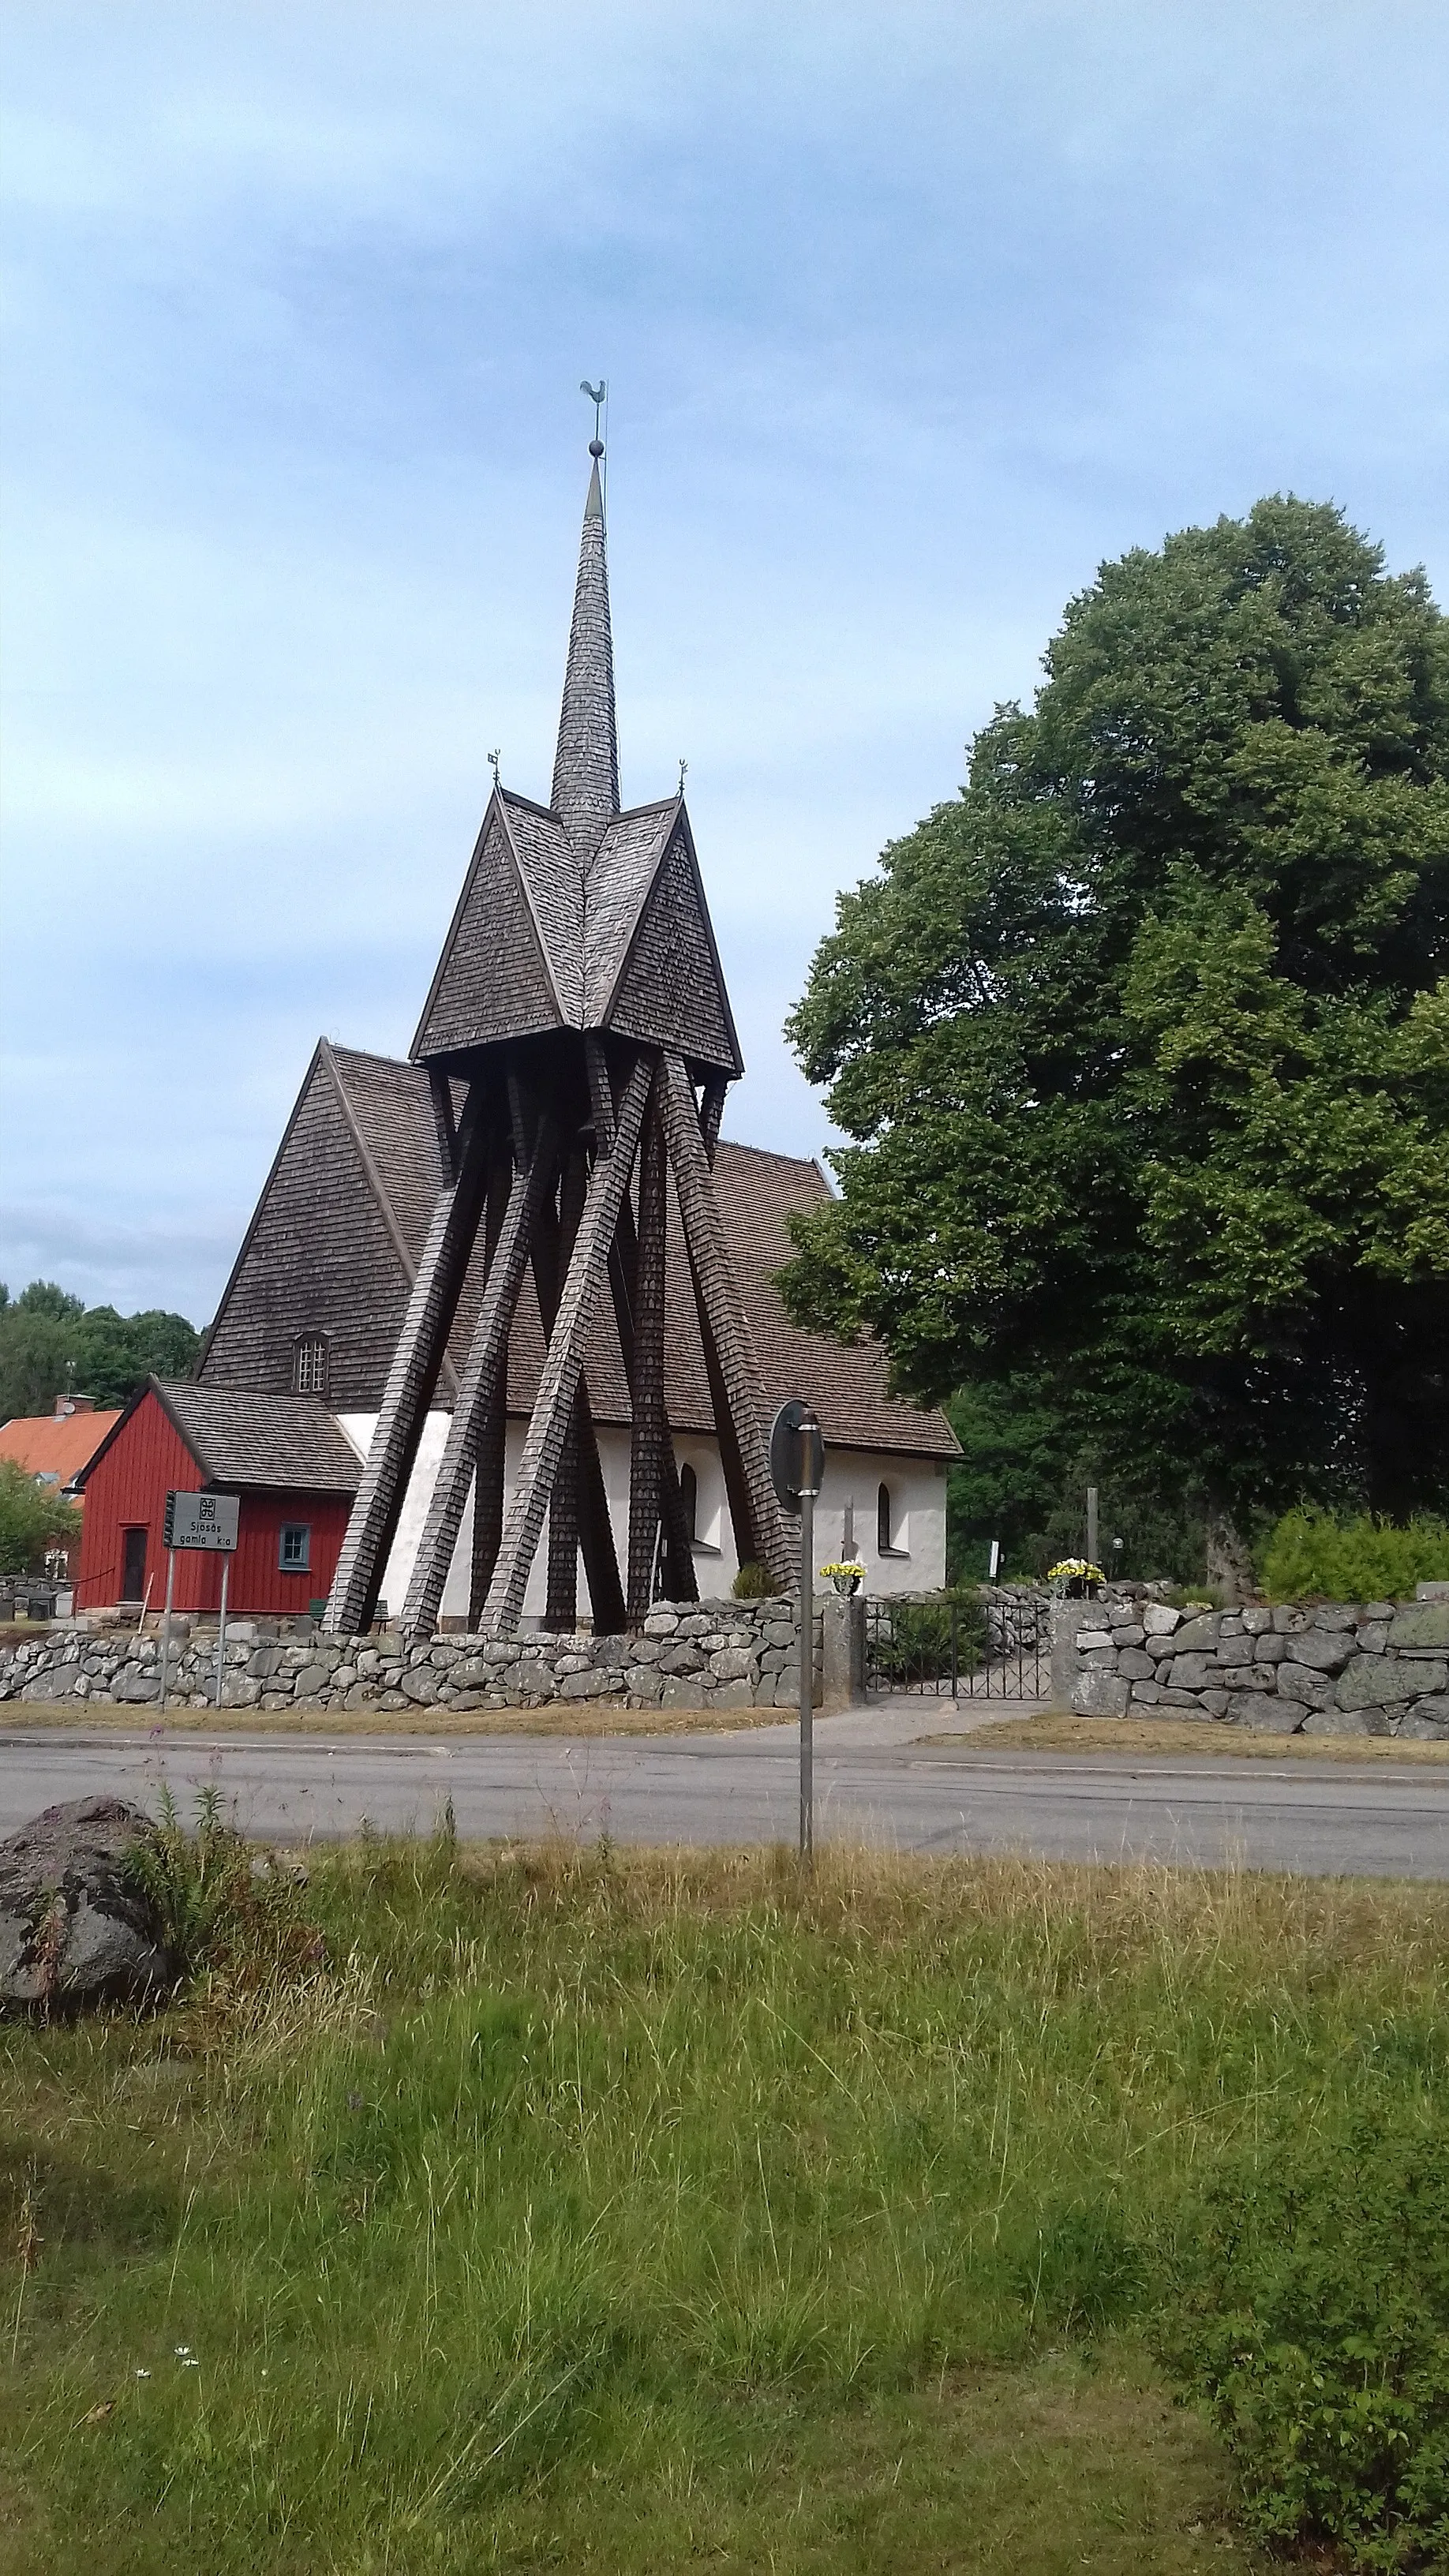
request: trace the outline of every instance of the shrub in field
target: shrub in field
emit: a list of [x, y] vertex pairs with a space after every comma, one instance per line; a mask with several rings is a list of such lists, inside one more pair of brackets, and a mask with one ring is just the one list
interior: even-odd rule
[[1399, 1528], [1365, 1513], [1343, 1521], [1326, 1511], [1304, 1506], [1285, 1515], [1275, 1526], [1260, 1564], [1262, 1587], [1275, 1599], [1292, 1600], [1316, 1595], [1349, 1603], [1409, 1596], [1420, 1581], [1449, 1580], [1449, 1525], [1437, 1518], [1422, 1516]]
[[1266, 2539], [1318, 2538], [1336, 2542], [1350, 2566], [1367, 2570], [1442, 2569], [1449, 2561], [1449, 2114], [1402, 2106], [1387, 2117], [1362, 2116], [1345, 2135], [1278, 2141], [1270, 2155], [1217, 2182], [1179, 2285], [1181, 2306], [1166, 2340], [1178, 2368], [1205, 2393], [1237, 2459], [1251, 2514]]

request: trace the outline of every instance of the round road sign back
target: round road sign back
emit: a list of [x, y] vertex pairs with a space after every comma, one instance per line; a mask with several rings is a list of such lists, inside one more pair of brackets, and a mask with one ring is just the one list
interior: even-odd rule
[[811, 1406], [795, 1398], [780, 1407], [772, 1426], [769, 1451], [770, 1469], [775, 1492], [784, 1511], [798, 1517], [802, 1489], [818, 1495], [823, 1478], [824, 1442]]

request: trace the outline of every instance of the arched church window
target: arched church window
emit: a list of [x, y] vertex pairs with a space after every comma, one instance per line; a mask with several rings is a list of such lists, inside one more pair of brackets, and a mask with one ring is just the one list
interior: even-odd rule
[[680, 1470], [680, 1489], [686, 1533], [689, 1541], [693, 1543], [697, 1538], [698, 1484], [696, 1471], [692, 1465], [685, 1463]]
[[326, 1335], [315, 1334], [298, 1336], [293, 1345], [293, 1392], [326, 1398], [329, 1390], [329, 1345]]

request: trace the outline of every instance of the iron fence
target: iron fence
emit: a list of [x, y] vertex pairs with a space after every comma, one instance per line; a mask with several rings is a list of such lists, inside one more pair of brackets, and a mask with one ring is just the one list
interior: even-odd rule
[[872, 1597], [866, 1603], [868, 1689], [872, 1694], [903, 1693], [956, 1698], [1041, 1699], [1050, 1693], [1050, 1593], [1014, 1589], [1008, 1592]]

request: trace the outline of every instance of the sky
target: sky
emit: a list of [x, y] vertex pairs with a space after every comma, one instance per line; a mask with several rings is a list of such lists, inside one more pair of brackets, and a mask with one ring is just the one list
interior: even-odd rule
[[999, 701], [1029, 696], [1061, 609], [1106, 559], [1284, 488], [1333, 501], [1448, 600], [1449, 13], [1393, 0], [952, 0], [952, 6], [613, 0], [611, 7], [237, 0], [11, 0], [0, 24], [4, 420], [0, 425], [0, 1280], [52, 1277], [86, 1300], [211, 1315], [317, 1037], [405, 1053], [485, 806], [494, 746], [506, 786], [546, 799], [593, 418], [579, 379], [609, 381], [609, 536], [624, 801], [666, 794], [686, 759], [688, 803], [747, 1063], [724, 1132], [788, 1152], [819, 1153], [831, 1131], [782, 1034], [838, 894], [963, 778], [968, 739]]

